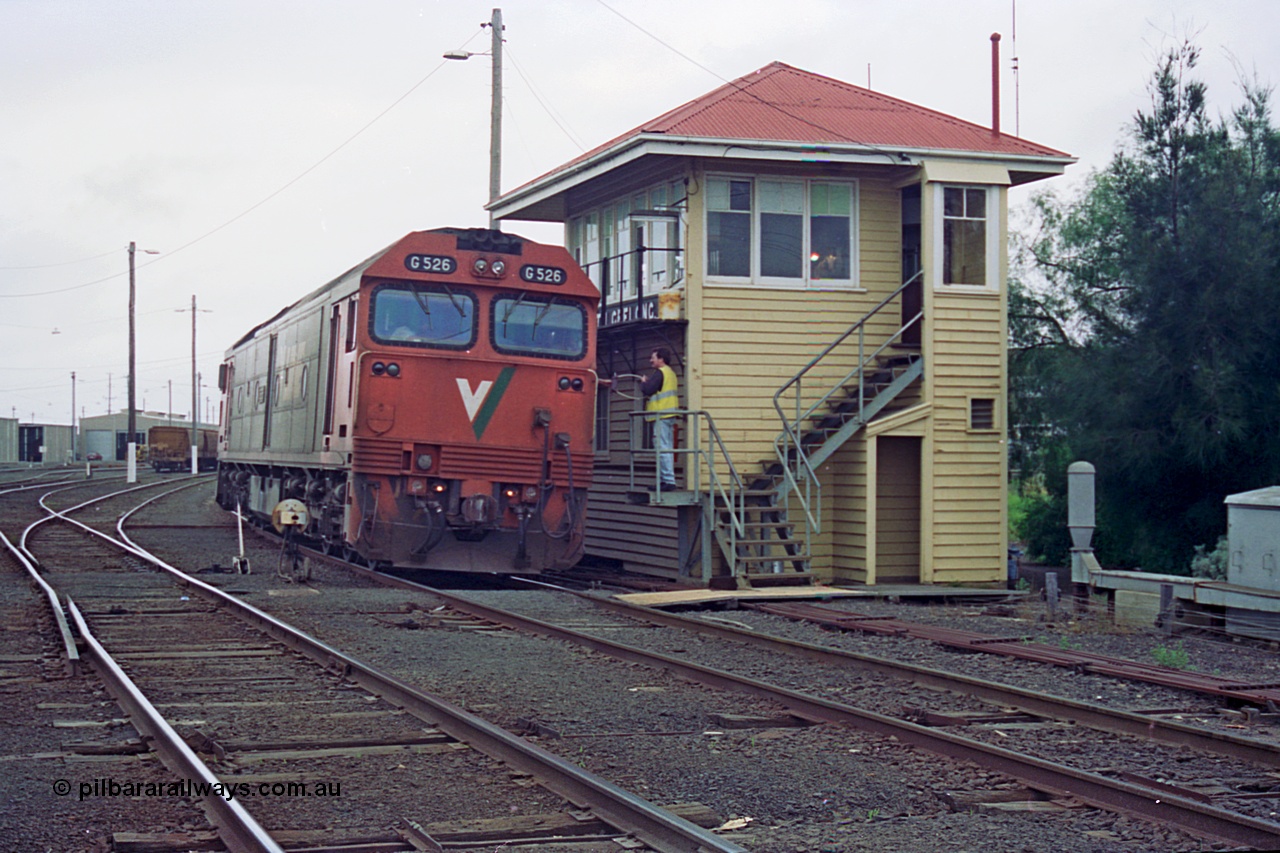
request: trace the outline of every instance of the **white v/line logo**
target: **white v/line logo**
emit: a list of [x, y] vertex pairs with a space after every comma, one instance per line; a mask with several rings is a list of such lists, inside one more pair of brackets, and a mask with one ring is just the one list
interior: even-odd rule
[[481, 380], [474, 391], [471, 389], [469, 379], [459, 376], [456, 381], [460, 391], [464, 405], [470, 421], [474, 422], [476, 415], [488, 394], [493, 384], [493, 380]]

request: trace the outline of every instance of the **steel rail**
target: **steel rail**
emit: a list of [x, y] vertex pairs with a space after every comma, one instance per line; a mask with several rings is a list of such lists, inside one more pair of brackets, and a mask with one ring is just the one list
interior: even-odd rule
[[175, 568], [134, 543], [122, 530], [129, 515], [165, 495], [156, 496], [123, 515], [116, 526], [129, 550], [164, 571], [186, 587], [224, 606], [289, 648], [340, 674], [388, 701], [433, 724], [451, 736], [538, 779], [546, 787], [576, 805], [588, 809], [610, 825], [637, 838], [657, 850], [673, 853], [748, 853], [742, 847], [689, 822], [465, 710], [372, 667], [279, 620], [269, 614]]
[[[49, 514], [24, 528], [17, 546], [29, 556], [33, 563], [39, 566], [39, 561], [26, 545], [28, 537], [37, 527], [56, 519], [69, 521], [96, 535], [101, 536], [109, 542], [114, 540], [87, 526], [64, 515], [99, 502], [116, 498], [137, 491], [151, 489], [170, 484], [167, 480], [139, 485], [93, 498], [62, 510], [55, 510], [46, 503], [46, 499], [56, 493], [77, 487], [78, 484], [52, 490], [41, 496], [37, 503]], [[190, 481], [163, 494], [169, 494], [206, 481], [210, 478], [206, 477], [199, 480]]]
[[1187, 671], [1070, 649], [1063, 649], [1032, 642], [1024, 642], [1022, 638], [999, 637], [961, 630], [864, 615], [806, 603], [760, 603], [747, 604], [752, 609], [793, 619], [814, 622], [842, 629], [909, 637], [965, 650], [1004, 655], [1030, 661], [1077, 669], [1087, 673], [1115, 677], [1247, 702], [1265, 707], [1280, 700], [1280, 679], [1244, 680]]
[[747, 644], [834, 666], [847, 666], [908, 680], [922, 686], [967, 694], [986, 701], [1010, 706], [1029, 714], [1072, 723], [1095, 729], [1194, 749], [1274, 767], [1280, 767], [1280, 745], [1228, 733], [1209, 731], [1187, 724], [1157, 719], [1140, 714], [1097, 706], [1064, 697], [1049, 696], [1013, 686], [897, 661], [691, 618], [586, 592], [554, 587], [635, 619]]
[[62, 644], [67, 674], [74, 677], [80, 673], [80, 657], [78, 648], [65, 614], [59, 601], [57, 593], [50, 584], [41, 577], [34, 563], [0, 531], [0, 540], [24, 568], [32, 581], [42, 592], [58, 630]]
[[972, 762], [1059, 797], [1068, 797], [1104, 810], [1121, 812], [1162, 825], [1172, 825], [1193, 834], [1262, 849], [1280, 849], [1280, 824], [1245, 816], [1177, 795], [1079, 770], [974, 740], [748, 678], [585, 634], [401, 579], [399, 584], [435, 595], [462, 612], [516, 629], [567, 641], [622, 660], [667, 670], [693, 681], [721, 689], [763, 697], [781, 703], [798, 714], [811, 719], [842, 724], [903, 742], [933, 752]]
[[[80, 674], [80, 656], [76, 641], [55, 589], [38, 572], [38, 561], [25, 545], [28, 533], [36, 526], [50, 519], [51, 515], [34, 523], [23, 530], [18, 545], [13, 544], [1, 530], [0, 540], [25, 569], [31, 580], [40, 590], [45, 599], [58, 631], [63, 649], [64, 662], [68, 675], [73, 676]], [[0, 490], [0, 495], [52, 486], [64, 486], [47, 493], [39, 499], [40, 506], [48, 512], [53, 512], [44, 502], [45, 498], [58, 491], [81, 486], [82, 482], [65, 481], [60, 483], [43, 483], [11, 489]]]
[[215, 793], [222, 788], [222, 783], [167, 722], [93, 635], [81, 612], [72, 600], [68, 599], [67, 605], [96, 669], [117, 702], [129, 714], [130, 721], [168, 768], [181, 779], [189, 780], [210, 793], [198, 794], [206, 813], [229, 850], [246, 853], [285, 853], [282, 849], [239, 802]]
[[[804, 717], [843, 724], [987, 767], [1059, 797], [1069, 797], [1103, 810], [1123, 812], [1161, 825], [1172, 825], [1193, 834], [1262, 849], [1280, 848], [1280, 824], [1241, 815], [1178, 795], [1064, 766], [966, 738], [655, 653], [642, 650], [527, 617], [406, 580], [353, 566], [363, 574], [439, 597], [458, 610], [517, 629], [571, 642], [619, 659], [668, 670], [692, 680], [718, 688], [760, 696], [780, 702]], [[375, 681], [365, 685], [363, 666], [351, 658], [196, 579], [186, 575], [153, 557], [148, 559], [198, 590], [203, 589], [232, 606], [256, 615], [251, 621], [263, 620], [261, 628], [275, 637], [274, 624], [289, 635], [297, 633], [308, 642], [296, 650], [323, 662], [327, 654], [330, 664], [377, 693], [376, 684], [386, 677], [371, 671], [367, 675]], [[389, 701], [407, 701], [418, 691], [391, 678]], [[391, 699], [400, 685], [411, 692], [402, 698]], [[521, 747], [544, 752], [518, 738]], [[608, 814], [585, 803], [612, 824]], [[504, 739], [512, 736], [498, 728], [495, 733]], [[706, 832], [713, 842], [726, 843]], [[433, 704], [448, 704], [429, 696]], [[479, 719], [485, 728], [497, 728]], [[123, 537], [124, 517], [119, 525]], [[463, 732], [459, 739], [470, 740]]]

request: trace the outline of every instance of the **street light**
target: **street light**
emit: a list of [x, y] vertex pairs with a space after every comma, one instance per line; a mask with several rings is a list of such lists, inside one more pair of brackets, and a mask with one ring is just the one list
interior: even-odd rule
[[[137, 483], [136, 454], [136, 395], [135, 391], [136, 355], [136, 337], [135, 308], [136, 302], [135, 263], [136, 243], [131, 241], [128, 246], [129, 276], [129, 298], [128, 305], [129, 327], [128, 377], [127, 452], [127, 483]], [[157, 255], [160, 251], [147, 249], [143, 253]]]
[[[492, 83], [489, 193], [489, 203], [495, 201], [500, 194], [501, 168], [501, 124], [502, 112], [501, 108], [502, 86], [502, 37], [503, 29], [501, 9], [494, 8], [490, 23], [480, 25], [490, 27], [492, 35], [492, 50], [484, 54], [458, 50], [443, 54], [443, 58], [453, 60], [465, 60], [478, 55], [492, 55]], [[494, 229], [495, 225], [493, 210], [489, 211], [489, 227]]]

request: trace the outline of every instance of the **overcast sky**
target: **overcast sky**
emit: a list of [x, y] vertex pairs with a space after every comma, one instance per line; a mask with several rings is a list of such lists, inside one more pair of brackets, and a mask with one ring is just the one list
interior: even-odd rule
[[[488, 51], [491, 4], [464, 0], [0, 0], [0, 331], [6, 343], [0, 363], [0, 417], [70, 424], [74, 370], [77, 418], [126, 405], [128, 242], [137, 241], [138, 406], [163, 411], [190, 411], [191, 298], [197, 297], [201, 412], [217, 410], [216, 369], [225, 349], [252, 326], [412, 230], [486, 224], [490, 82], [489, 57], [446, 63], [448, 50]], [[1066, 191], [1109, 160], [1133, 112], [1149, 103], [1146, 84], [1160, 48], [1194, 32], [1214, 114], [1235, 106], [1242, 71], [1272, 85], [1280, 74], [1280, 2], [1270, 0], [1016, 0], [1002, 0], [501, 0], [506, 27], [503, 190], [511, 189], [658, 114], [776, 60], [878, 91], [986, 125], [990, 120], [990, 34], [1002, 33], [1003, 129], [1081, 158], [1066, 176], [1042, 184]], [[538, 239], [561, 240], [559, 227], [508, 222], [505, 229]], [[1010, 66], [1015, 49], [1021, 65], [1016, 84]]]

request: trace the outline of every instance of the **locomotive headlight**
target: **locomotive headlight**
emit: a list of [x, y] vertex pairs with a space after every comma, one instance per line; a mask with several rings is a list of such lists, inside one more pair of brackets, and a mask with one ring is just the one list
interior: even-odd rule
[[584, 387], [584, 381], [580, 378], [574, 378], [572, 381], [572, 387], [574, 391], [582, 391]]
[[508, 487], [504, 489], [504, 495], [508, 501], [515, 501], [520, 492], [519, 488], [513, 487]]
[[385, 364], [379, 361], [372, 363], [371, 370], [374, 376], [378, 376], [383, 374], [387, 369]]
[[504, 275], [506, 269], [505, 262], [501, 260], [494, 260], [490, 267], [491, 274], [495, 276], [500, 276]]
[[[393, 377], [397, 377], [400, 375], [401, 369], [397, 363], [391, 363], [386, 366], [387, 375]], [[576, 380], [580, 383], [581, 380]]]
[[558, 381], [558, 386], [560, 390], [568, 390], [571, 385], [571, 380], [567, 377], [561, 377]]
[[432, 485], [432, 489], [435, 493], [440, 494], [444, 493], [447, 489], [447, 485], [443, 482], [437, 481]]
[[476, 258], [473, 264], [473, 273], [484, 275], [488, 268], [488, 262], [483, 258]]
[[430, 470], [435, 461], [431, 453], [423, 453], [418, 455], [416, 462], [418, 468], [424, 471]]
[[529, 485], [524, 487], [524, 500], [531, 503], [537, 500], [538, 495], [538, 491], [536, 486]]

